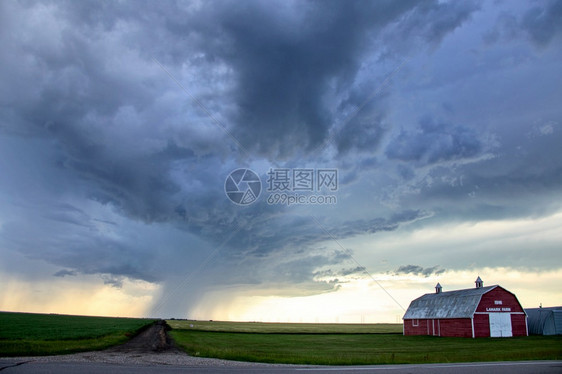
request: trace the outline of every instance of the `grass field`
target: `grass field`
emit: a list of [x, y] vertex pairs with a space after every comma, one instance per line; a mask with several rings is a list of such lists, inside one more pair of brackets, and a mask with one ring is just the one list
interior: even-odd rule
[[401, 325], [367, 325], [279, 324], [212, 322], [167, 321], [173, 329], [170, 333], [176, 343], [190, 354], [195, 356], [212, 357], [234, 360], [279, 363], [327, 365], [422, 363], [549, 359], [562, 359], [562, 337], [548, 337], [536, 336], [520, 338], [494, 339], [443, 338], [419, 336], [403, 336], [395, 332], [401, 331]]
[[174, 329], [222, 332], [257, 333], [289, 333], [300, 334], [307, 333], [316, 334], [337, 333], [356, 334], [391, 333], [402, 334], [402, 324], [324, 324], [302, 323], [274, 323], [252, 322], [239, 322], [205, 321], [172, 320], [167, 320], [168, 325]]
[[154, 321], [147, 319], [93, 317], [44, 314], [16, 313], [0, 312], [0, 357], [15, 356], [49, 355], [102, 349], [125, 341], [140, 329]]
[[[311, 324], [283, 323], [245, 323], [202, 321], [171, 320], [167, 322], [173, 329], [170, 334], [178, 345], [191, 355], [236, 360], [278, 363], [330, 365], [459, 362], [509, 360], [562, 359], [562, 336], [549, 337], [537, 336], [519, 338], [497, 339], [474, 339], [415, 336], [401, 336], [402, 324]], [[102, 349], [125, 341], [136, 332], [154, 321], [147, 319], [91, 317], [0, 312], [0, 357], [58, 354]]]

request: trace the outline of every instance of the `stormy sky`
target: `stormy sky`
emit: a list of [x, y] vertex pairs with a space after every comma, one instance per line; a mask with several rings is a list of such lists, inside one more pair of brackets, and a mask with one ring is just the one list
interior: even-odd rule
[[[222, 1], [111, 2], [107, 1], [0, 1], [0, 282], [0, 310], [226, 319], [354, 321], [355, 317], [394, 322], [413, 297], [429, 291], [438, 280], [447, 289], [470, 287], [478, 274], [489, 284], [502, 284], [531, 306], [561, 303], [562, 252], [562, 1]], [[313, 170], [337, 170], [337, 189], [289, 190], [289, 194], [335, 196], [332, 204], [271, 204], [268, 179], [273, 171]], [[225, 193], [225, 181], [233, 169], [252, 169], [260, 177], [261, 195], [250, 204], [234, 204]], [[321, 314], [332, 305], [335, 314]]]

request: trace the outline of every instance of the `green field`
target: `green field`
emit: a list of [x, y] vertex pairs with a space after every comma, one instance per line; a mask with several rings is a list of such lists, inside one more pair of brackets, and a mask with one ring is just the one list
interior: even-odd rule
[[[562, 359], [562, 336], [551, 337], [535, 336], [521, 338], [485, 339], [445, 338], [419, 336], [401, 336], [402, 324], [311, 324], [289, 323], [246, 323], [203, 321], [169, 320], [168, 324], [174, 329], [170, 333], [176, 344], [193, 356], [213, 357], [233, 360], [278, 363], [328, 365], [342, 365], [455, 362], [544, 359]], [[103, 349], [123, 342], [154, 320], [145, 319], [90, 317], [0, 312], [0, 357], [60, 354]]]
[[66, 353], [104, 349], [110, 346], [124, 342], [131, 336], [146, 325], [151, 324], [154, 320], [144, 319], [97, 317], [75, 316], [48, 314], [12, 313], [0, 312], [0, 357], [62, 354]]
[[170, 333], [176, 344], [193, 356], [213, 357], [233, 360], [278, 363], [327, 365], [342, 365], [457, 362], [548, 359], [562, 359], [562, 337], [550, 337], [536, 336], [520, 338], [490, 339], [443, 338], [420, 336], [405, 336], [395, 333], [401, 331], [401, 325], [390, 325], [286, 324], [212, 322], [181, 321], [167, 321], [173, 329]]
[[168, 325], [173, 329], [179, 329], [203, 331], [226, 332], [255, 333], [289, 333], [300, 334], [307, 333], [316, 334], [337, 333], [356, 334], [391, 333], [402, 334], [402, 324], [326, 324], [320, 323], [316, 324], [312, 323], [274, 323], [252, 322], [240, 322], [206, 321], [171, 320], [167, 320]]

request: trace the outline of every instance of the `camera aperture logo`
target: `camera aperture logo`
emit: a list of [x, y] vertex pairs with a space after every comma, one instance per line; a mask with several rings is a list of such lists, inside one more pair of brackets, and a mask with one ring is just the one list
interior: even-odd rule
[[227, 196], [233, 203], [244, 206], [251, 204], [257, 200], [261, 192], [261, 181], [258, 175], [252, 170], [244, 168], [240, 168], [233, 171], [229, 174], [225, 181], [224, 189]]
[[[330, 205], [337, 204], [337, 196], [331, 193], [338, 191], [338, 170], [322, 168], [318, 169], [308, 168], [270, 168], [266, 177], [268, 195], [265, 200], [268, 205]], [[225, 192], [227, 196], [233, 203], [243, 206], [252, 204], [259, 198], [262, 188], [262, 183], [258, 174], [248, 168], [240, 168], [231, 172], [225, 180]]]

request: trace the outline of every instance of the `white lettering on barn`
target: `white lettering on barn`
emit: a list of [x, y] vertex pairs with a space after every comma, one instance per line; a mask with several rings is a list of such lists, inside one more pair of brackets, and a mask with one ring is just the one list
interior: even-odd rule
[[486, 308], [486, 311], [489, 312], [511, 312], [511, 308], [509, 307], [504, 307], [500, 308], [498, 307], [496, 308]]

